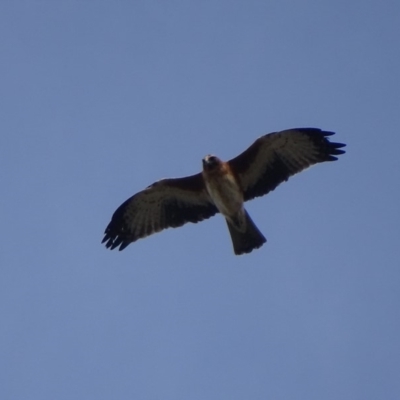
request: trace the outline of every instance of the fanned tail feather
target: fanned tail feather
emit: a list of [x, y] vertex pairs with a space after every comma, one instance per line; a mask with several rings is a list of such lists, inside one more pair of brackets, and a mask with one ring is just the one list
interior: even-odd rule
[[234, 250], [236, 255], [240, 255], [246, 253], [250, 253], [251, 251], [260, 247], [266, 242], [266, 238], [264, 236], [259, 230], [255, 224], [250, 217], [246, 210], [244, 210], [245, 214], [245, 225], [246, 229], [242, 231], [235, 227], [232, 222], [226, 219], [229, 230], [231, 237]]

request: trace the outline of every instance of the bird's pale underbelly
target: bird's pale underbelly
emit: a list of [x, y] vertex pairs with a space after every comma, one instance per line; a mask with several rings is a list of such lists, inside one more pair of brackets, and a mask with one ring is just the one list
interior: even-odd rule
[[243, 203], [243, 196], [241, 191], [237, 183], [233, 177], [227, 173], [223, 175], [215, 175], [209, 180], [206, 183], [207, 190], [211, 198], [218, 209], [223, 215], [227, 216], [231, 216], [235, 214], [242, 209]]

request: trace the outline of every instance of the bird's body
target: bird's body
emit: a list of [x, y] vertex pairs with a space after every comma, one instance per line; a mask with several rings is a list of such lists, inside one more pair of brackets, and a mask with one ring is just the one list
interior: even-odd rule
[[244, 207], [243, 191], [239, 184], [238, 180], [235, 176], [228, 163], [222, 161], [215, 156], [210, 155], [203, 158], [203, 170], [202, 174], [208, 194], [220, 213], [225, 217], [231, 237], [235, 254], [243, 254], [261, 246], [266, 240], [251, 219]]
[[244, 207], [244, 202], [253, 198], [267, 194], [291, 176], [316, 163], [337, 160], [337, 156], [343, 153], [344, 144], [331, 142], [326, 138], [334, 133], [314, 128], [297, 128], [265, 135], [256, 140], [247, 150], [228, 162], [221, 161], [218, 157], [210, 155], [203, 158], [203, 171], [198, 174], [182, 178], [164, 179], [139, 192], [123, 203], [115, 212], [106, 230], [103, 240], [108, 248], [113, 249], [117, 247], [121, 250], [132, 242], [169, 227], [178, 227], [188, 222], [199, 222], [220, 212], [226, 218], [233, 245], [235, 254], [249, 253], [267, 241], [251, 219]]
[[238, 212], [242, 209], [244, 200], [242, 191], [228, 164], [223, 162], [214, 156], [206, 156], [203, 160], [203, 170], [202, 174], [208, 194], [219, 211], [221, 213], [226, 217], [228, 217]]

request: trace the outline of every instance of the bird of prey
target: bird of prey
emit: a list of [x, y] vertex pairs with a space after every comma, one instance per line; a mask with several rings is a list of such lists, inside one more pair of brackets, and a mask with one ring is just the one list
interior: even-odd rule
[[244, 202], [266, 194], [293, 175], [317, 163], [337, 160], [337, 156], [345, 153], [342, 149], [346, 144], [330, 142], [327, 138], [335, 133], [314, 128], [297, 128], [267, 134], [259, 138], [246, 150], [236, 157], [226, 162], [213, 155], [207, 155], [202, 161], [203, 169], [201, 173], [186, 177], [160, 180], [129, 198], [115, 211], [105, 231], [102, 243], [108, 248], [122, 250], [135, 241], [170, 227], [179, 227], [188, 222], [197, 223], [220, 212], [226, 220], [232, 241], [234, 253], [238, 255], [248, 253], [264, 244], [266, 239], [252, 220], [244, 207]]

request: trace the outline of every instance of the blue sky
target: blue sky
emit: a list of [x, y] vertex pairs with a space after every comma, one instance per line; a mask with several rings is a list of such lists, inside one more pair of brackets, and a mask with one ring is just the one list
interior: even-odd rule
[[[233, 399], [398, 399], [400, 395], [400, 210], [400, 49], [400, 3], [396, 1], [177, 1], [93, 2], [5, 1], [0, 4], [0, 104], [1, 138], [0, 155], [2, 243], [0, 278], [0, 385], [3, 399]], [[226, 225], [221, 216], [151, 236], [128, 247], [124, 252], [108, 251], [100, 244], [103, 231], [116, 207], [133, 194], [160, 178], [184, 176], [200, 171], [202, 156], [212, 152], [225, 160], [234, 157], [265, 133], [305, 125], [336, 131], [335, 141], [347, 143], [347, 152], [338, 162], [321, 164], [294, 177], [267, 196], [247, 203], [248, 211], [269, 242], [260, 249], [242, 257], [234, 257]]]

